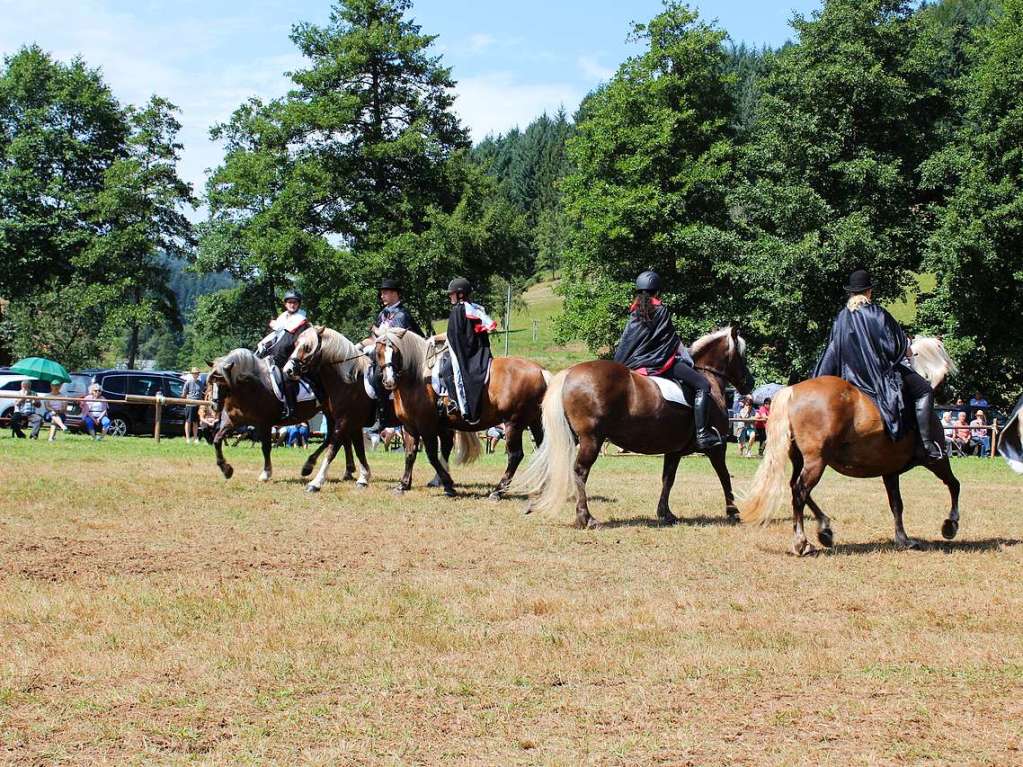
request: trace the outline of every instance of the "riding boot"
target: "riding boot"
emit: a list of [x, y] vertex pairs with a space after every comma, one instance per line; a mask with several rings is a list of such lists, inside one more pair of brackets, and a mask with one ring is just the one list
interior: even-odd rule
[[933, 439], [932, 426], [934, 396], [932, 391], [915, 401], [915, 416], [921, 440], [924, 448], [927, 464], [931, 464], [944, 458], [944, 452], [939, 444]]
[[388, 400], [385, 398], [378, 398], [376, 401], [376, 421], [369, 427], [369, 430], [378, 433], [385, 428], [387, 419], [387, 404]]
[[297, 410], [297, 392], [298, 384], [295, 382], [287, 381], [283, 384], [285, 403], [282, 418], [285, 420], [291, 417]]
[[693, 402], [694, 410], [694, 419], [696, 427], [696, 441], [698, 450], [705, 452], [721, 445], [722, 439], [716, 428], [708, 427], [711, 400], [707, 393], [700, 389], [696, 389]]

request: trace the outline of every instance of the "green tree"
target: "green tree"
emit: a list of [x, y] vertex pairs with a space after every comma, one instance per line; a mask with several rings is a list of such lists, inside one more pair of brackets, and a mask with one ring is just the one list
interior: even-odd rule
[[[476, 229], [485, 221], [514, 225], [499, 209], [500, 199], [486, 192], [467, 200], [485, 180], [464, 158], [469, 139], [451, 109], [454, 97], [450, 73], [430, 51], [433, 39], [407, 18], [408, 0], [346, 0], [335, 5], [328, 25], [298, 24], [291, 38], [309, 61], [308, 67], [290, 74], [296, 86], [287, 97], [267, 104], [251, 100], [213, 133], [227, 144], [225, 163], [212, 176], [206, 189], [212, 216], [203, 231], [198, 265], [205, 270], [226, 271], [241, 282], [247, 307], [262, 305], [263, 320], [277, 308], [277, 292], [288, 284], [300, 287], [315, 318], [342, 328], [365, 328], [376, 308], [374, 284], [386, 274], [404, 282], [408, 302], [425, 313], [424, 320], [441, 308], [442, 289], [455, 272], [474, 271], [482, 275], [503, 267], [480, 250], [458, 249], [459, 259], [446, 256], [436, 268], [421, 268], [431, 260], [423, 251], [460, 221]], [[484, 248], [488, 241], [470, 237], [463, 241]], [[514, 232], [494, 233], [496, 238], [515, 241]], [[206, 301], [196, 311], [211, 307]]]
[[948, 196], [935, 210], [937, 224], [927, 243], [924, 267], [936, 275], [937, 286], [920, 302], [918, 320], [923, 328], [941, 333], [961, 368], [960, 380], [1008, 402], [1023, 388], [1023, 338], [1019, 331], [1019, 320], [1023, 313], [1023, 109], [1019, 96], [1023, 91], [1023, 0], [1005, 0], [1002, 11], [990, 26], [981, 27], [970, 57], [976, 64], [967, 71], [961, 84], [964, 119], [954, 142], [929, 160], [924, 169], [924, 185]]
[[0, 296], [12, 300], [31, 294], [54, 278], [67, 281], [81, 272], [78, 260], [99, 234], [88, 210], [97, 194], [103, 189], [107, 170], [123, 155], [127, 129], [122, 110], [97, 70], [89, 69], [80, 58], [66, 64], [54, 60], [37, 46], [29, 46], [6, 58], [0, 74]]
[[742, 281], [733, 294], [745, 303], [754, 355], [766, 369], [782, 375], [808, 373], [820, 353], [833, 317], [842, 304], [845, 279], [854, 268], [867, 267], [874, 277], [876, 299], [883, 301], [900, 297], [911, 281], [911, 271], [919, 267], [925, 220], [918, 213], [917, 168], [935, 145], [934, 114], [924, 107], [933, 96], [927, 59], [917, 49], [919, 20], [903, 0], [829, 0], [811, 18], [795, 17], [798, 40], [774, 56], [763, 82], [752, 138], [742, 152], [741, 169], [744, 180], [729, 197], [729, 212], [745, 245], [731, 269]]
[[162, 98], [154, 97], [142, 110], [128, 109], [126, 117], [130, 130], [123, 155], [105, 171], [103, 187], [88, 206], [98, 233], [77, 261], [81, 266], [95, 273], [102, 273], [107, 284], [114, 286], [119, 293], [107, 319], [113, 326], [127, 330], [127, 367], [133, 368], [139, 351], [140, 331], [164, 324], [175, 330], [181, 330], [180, 316], [175, 295], [171, 287], [167, 259], [188, 257], [195, 242], [192, 226], [182, 209], [196, 205], [189, 185], [178, 177], [176, 166], [182, 146], [175, 140], [181, 126], [175, 117], [176, 107]]
[[567, 300], [560, 327], [563, 335], [583, 338], [595, 352], [606, 348], [620, 334], [636, 273], [651, 267], [661, 272], [681, 330], [690, 335], [719, 319], [718, 298], [727, 288], [728, 275], [719, 273], [717, 265], [730, 247], [725, 191], [732, 168], [731, 102], [722, 31], [697, 19], [696, 13], [677, 3], [667, 3], [665, 10], [648, 24], [635, 24], [631, 38], [648, 46], [645, 52], [626, 61], [607, 85], [588, 98], [567, 149], [574, 169], [563, 183], [564, 207], [571, 233], [564, 259], [564, 278], [560, 286]]

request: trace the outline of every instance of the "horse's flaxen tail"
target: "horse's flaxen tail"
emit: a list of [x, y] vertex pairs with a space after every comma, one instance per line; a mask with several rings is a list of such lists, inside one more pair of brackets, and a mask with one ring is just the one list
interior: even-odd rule
[[565, 413], [563, 390], [568, 373], [567, 369], [550, 378], [542, 406], [543, 441], [534, 453], [527, 468], [516, 477], [512, 485], [512, 491], [530, 496], [530, 510], [541, 511], [556, 510], [575, 493], [574, 466], [577, 449], [575, 437]]
[[766, 523], [790, 490], [787, 478], [788, 461], [791, 438], [791, 426], [789, 418], [789, 411], [792, 395], [792, 387], [785, 387], [777, 393], [773, 399], [767, 427], [767, 441], [763, 460], [756, 472], [750, 490], [741, 496], [738, 502], [742, 521], [748, 523]]
[[481, 453], [480, 440], [475, 432], [470, 432], [456, 431], [454, 435], [454, 443], [453, 460], [456, 465], [461, 465], [470, 464], [474, 462], [479, 458]]

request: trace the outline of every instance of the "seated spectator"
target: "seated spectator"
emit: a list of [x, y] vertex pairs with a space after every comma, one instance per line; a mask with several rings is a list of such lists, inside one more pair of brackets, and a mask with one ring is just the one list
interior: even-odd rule
[[22, 399], [17, 400], [12, 414], [10, 426], [12, 431], [12, 437], [26, 439], [23, 427], [32, 427], [32, 439], [38, 438], [42, 419], [37, 410], [40, 401], [34, 398], [30, 380], [22, 380], [18, 394]]
[[944, 437], [946, 445], [946, 453], [950, 453], [952, 447], [954, 434], [953, 431], [954, 424], [951, 411], [946, 411], [942, 414], [941, 423], [944, 433]]
[[385, 452], [398, 447], [403, 447], [403, 435], [401, 425], [394, 427], [387, 427], [381, 430], [379, 434], [381, 443], [384, 445]]
[[[67, 432], [69, 428], [64, 424], [64, 419], [66, 415], [67, 403], [63, 401], [53, 400], [45, 400], [44, 406], [43, 420], [50, 424], [48, 442], [54, 442], [55, 440], [57, 429]], [[51, 385], [50, 396], [61, 396], [61, 384], [54, 381]]]
[[967, 411], [967, 407], [962, 397], [958, 397], [955, 402], [954, 410], [958, 412], [956, 417], [958, 420], [958, 413], [962, 413], [968, 415]]
[[972, 408], [986, 408], [990, 406], [988, 402], [982, 393], [978, 392], [970, 399], [969, 406]]
[[967, 413], [964, 411], [959, 411], [953, 432], [953, 441], [959, 448], [965, 452], [969, 452], [970, 448], [971, 433], [967, 419]]
[[288, 447], [300, 447], [304, 448], [308, 446], [309, 438], [309, 426], [307, 422], [303, 422], [288, 428], [287, 441]]
[[976, 410], [974, 420], [969, 424], [973, 427], [982, 427], [971, 429], [971, 446], [977, 449], [977, 454], [982, 457], [990, 455], [991, 449], [991, 432], [987, 427], [987, 422], [985, 414], [982, 410]]
[[82, 398], [80, 402], [84, 425], [88, 433], [95, 440], [102, 440], [104, 434], [109, 434], [111, 427], [111, 423], [108, 413], [108, 406], [106, 400], [101, 397], [101, 386], [97, 383], [92, 383], [89, 388], [89, 393]]
[[762, 406], [756, 411], [754, 424], [756, 440], [758, 444], [758, 457], [763, 457], [767, 436], [766, 430], [770, 414], [771, 402], [771, 398], [767, 398]]
[[497, 425], [490, 428], [486, 431], [487, 444], [487, 448], [486, 452], [489, 454], [495, 452], [498, 444], [505, 436], [503, 425]]

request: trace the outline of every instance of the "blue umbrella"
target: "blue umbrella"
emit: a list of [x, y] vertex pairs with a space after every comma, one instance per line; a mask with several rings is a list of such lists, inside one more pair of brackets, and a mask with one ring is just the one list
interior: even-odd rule
[[784, 386], [777, 383], [768, 383], [754, 389], [750, 396], [757, 405], [763, 404], [766, 399], [774, 397]]

